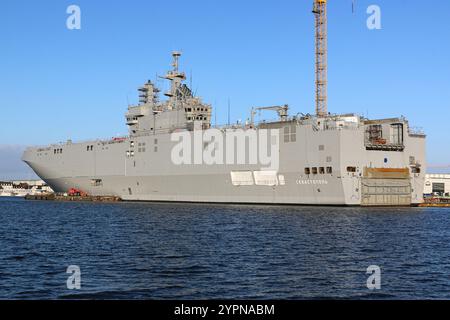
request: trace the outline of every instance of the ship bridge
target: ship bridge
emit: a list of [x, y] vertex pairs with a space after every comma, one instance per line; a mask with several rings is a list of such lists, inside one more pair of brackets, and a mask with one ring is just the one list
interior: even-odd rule
[[129, 106], [126, 115], [126, 122], [129, 127], [129, 131], [131, 136], [145, 135], [168, 132], [172, 132], [176, 130], [192, 130], [196, 127], [202, 129], [207, 129], [211, 127], [211, 118], [212, 110], [211, 105], [203, 103], [200, 97], [194, 96], [192, 89], [183, 83], [186, 79], [185, 73], [179, 70], [179, 59], [182, 54], [178, 50], [172, 53], [173, 60], [172, 64], [173, 70], [168, 71], [166, 75], [160, 78], [170, 81], [170, 90], [164, 94], [168, 99], [161, 102], [159, 98], [160, 89], [157, 88], [153, 82], [149, 81], [139, 89], [140, 104]]

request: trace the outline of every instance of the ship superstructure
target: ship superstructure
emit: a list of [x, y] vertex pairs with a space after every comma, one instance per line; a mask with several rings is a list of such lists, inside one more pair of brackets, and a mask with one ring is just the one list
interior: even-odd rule
[[159, 94], [160, 90], [150, 80], [139, 89], [140, 104], [136, 106], [130, 106], [126, 115], [126, 119], [131, 136], [138, 136], [142, 135], [167, 133], [177, 129], [181, 129], [194, 130], [194, 123], [204, 130], [210, 128], [211, 116], [211, 105], [204, 104], [199, 97], [194, 97], [191, 89], [184, 82], [186, 79], [185, 73], [179, 71], [179, 58], [182, 53], [176, 51], [172, 53], [173, 59], [173, 70], [169, 71], [163, 78], [170, 81], [170, 90], [164, 94], [168, 99], [162, 102], [159, 101]]

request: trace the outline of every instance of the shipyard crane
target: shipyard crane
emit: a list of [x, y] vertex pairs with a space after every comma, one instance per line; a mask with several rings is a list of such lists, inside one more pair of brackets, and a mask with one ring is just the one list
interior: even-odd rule
[[315, 16], [315, 37], [316, 59], [315, 65], [316, 83], [316, 116], [321, 117], [328, 115], [327, 104], [327, 0], [314, 0], [313, 12]]
[[[321, 117], [328, 115], [327, 98], [327, 58], [328, 54], [327, 43], [327, 0], [314, 0], [312, 13], [315, 15], [315, 37], [316, 59], [315, 65], [316, 83], [316, 116]], [[356, 7], [356, 0], [352, 0], [352, 11], [354, 14]]]

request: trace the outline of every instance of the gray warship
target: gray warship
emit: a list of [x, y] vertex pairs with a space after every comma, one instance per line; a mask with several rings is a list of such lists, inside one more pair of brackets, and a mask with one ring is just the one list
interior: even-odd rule
[[[28, 147], [22, 158], [54, 191], [63, 193], [73, 188], [94, 196], [114, 196], [131, 201], [142, 201], [320, 205], [391, 206], [407, 206], [420, 204], [423, 200], [424, 181], [426, 169], [425, 144], [425, 134], [413, 129], [404, 117], [371, 120], [356, 114], [322, 114], [289, 116], [287, 105], [252, 108], [250, 119], [246, 123], [216, 127], [211, 126], [212, 107], [193, 94], [192, 89], [185, 84], [186, 75], [178, 69], [181, 52], [173, 52], [173, 69], [164, 76], [171, 84], [164, 101], [159, 101], [159, 89], [150, 80], [139, 88], [140, 100], [139, 105], [129, 105], [125, 118], [130, 134], [125, 137], [76, 143], [69, 140], [65, 143], [39, 147]], [[248, 146], [253, 138], [261, 131], [275, 132], [276, 144], [268, 142], [271, 155], [277, 158], [277, 166], [268, 166], [258, 162], [244, 161], [174, 161], [174, 151], [177, 156], [190, 155], [196, 142], [187, 145], [192, 150], [176, 152], [181, 140], [173, 137], [181, 134], [185, 137], [201, 136], [200, 149], [212, 149], [212, 155], [220, 145], [202, 134], [212, 130], [216, 134], [224, 133], [226, 140], [237, 141], [233, 151], [239, 153], [238, 146]], [[275, 111], [278, 116], [277, 120], [255, 122], [255, 114], [266, 110]], [[248, 160], [254, 150], [246, 148], [244, 160]], [[240, 156], [232, 154], [234, 159]]]

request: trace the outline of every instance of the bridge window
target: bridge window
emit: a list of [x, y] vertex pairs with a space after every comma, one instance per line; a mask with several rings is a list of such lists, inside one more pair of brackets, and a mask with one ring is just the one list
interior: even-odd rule
[[312, 174], [317, 175], [318, 174], [318, 170], [317, 167], [313, 167], [312, 170]]
[[310, 168], [305, 168], [305, 170], [304, 171], [306, 175], [309, 175], [311, 172]]
[[325, 174], [325, 168], [324, 167], [320, 167], [319, 169], [319, 173], [321, 174]]
[[332, 174], [333, 172], [333, 171], [332, 167], [327, 167], [327, 174]]
[[350, 166], [348, 167], [347, 168], [347, 172], [351, 172], [352, 173], [356, 172], [356, 167]]

